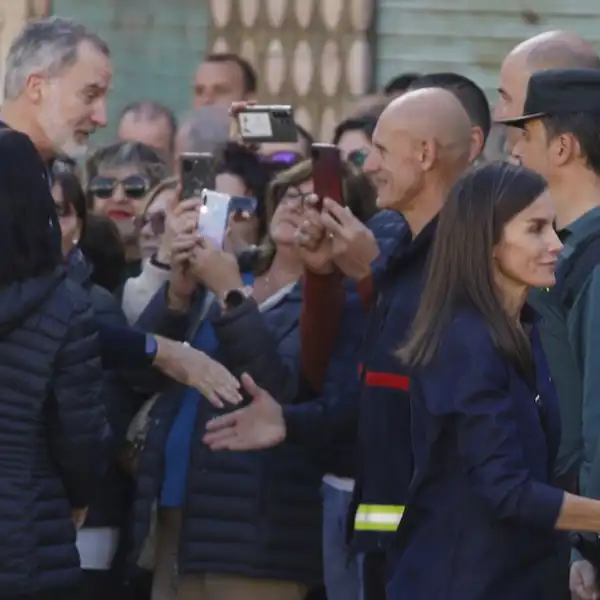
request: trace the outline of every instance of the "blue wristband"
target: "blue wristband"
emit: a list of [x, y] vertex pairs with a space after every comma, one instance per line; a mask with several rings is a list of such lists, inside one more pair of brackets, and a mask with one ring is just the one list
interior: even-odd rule
[[150, 334], [146, 334], [145, 348], [146, 354], [151, 364], [153, 364], [156, 358], [158, 351], [158, 345], [156, 340], [154, 336]]

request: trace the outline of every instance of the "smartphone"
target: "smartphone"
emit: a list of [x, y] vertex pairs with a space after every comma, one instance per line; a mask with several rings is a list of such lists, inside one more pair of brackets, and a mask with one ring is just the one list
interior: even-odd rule
[[342, 160], [340, 151], [337, 146], [331, 144], [319, 143], [314, 143], [311, 148], [311, 153], [313, 169], [313, 177], [314, 193], [319, 198], [317, 209], [322, 210], [323, 200], [326, 196], [344, 207], [345, 204], [343, 195], [342, 178]]
[[292, 106], [288, 105], [250, 105], [237, 113], [237, 120], [240, 134], [243, 141], [250, 143], [266, 143], [270, 142], [285, 143], [295, 143], [298, 139], [298, 132], [294, 118], [294, 112]]
[[180, 154], [180, 175], [182, 190], [181, 196], [183, 200], [195, 197], [200, 198], [204, 189], [211, 189], [215, 188], [214, 157], [211, 153], [198, 153], [188, 152]]
[[201, 194], [203, 203], [201, 207], [198, 222], [198, 233], [207, 239], [218, 248], [223, 248], [230, 210], [231, 196], [210, 190], [204, 189]]

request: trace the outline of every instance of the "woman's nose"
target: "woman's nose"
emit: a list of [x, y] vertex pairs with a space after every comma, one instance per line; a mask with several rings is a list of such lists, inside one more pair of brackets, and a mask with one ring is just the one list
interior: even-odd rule
[[123, 203], [129, 200], [127, 196], [121, 183], [117, 183], [113, 191], [112, 196], [112, 201]]
[[552, 229], [550, 233], [550, 238], [548, 242], [548, 249], [551, 254], [556, 255], [560, 253], [563, 249], [563, 245], [561, 241], [556, 232]]

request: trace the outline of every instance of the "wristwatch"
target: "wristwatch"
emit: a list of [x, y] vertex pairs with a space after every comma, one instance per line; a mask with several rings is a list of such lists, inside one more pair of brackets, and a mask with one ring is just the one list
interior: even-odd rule
[[223, 299], [223, 307], [227, 310], [233, 310], [237, 308], [243, 304], [245, 300], [249, 297], [251, 290], [248, 288], [243, 288], [237, 289], [230, 290], [224, 294]]
[[156, 254], [155, 254], [153, 255], [152, 255], [149, 261], [151, 265], [152, 265], [157, 268], [162, 270], [169, 271], [171, 267], [170, 266], [169, 264], [159, 261]]

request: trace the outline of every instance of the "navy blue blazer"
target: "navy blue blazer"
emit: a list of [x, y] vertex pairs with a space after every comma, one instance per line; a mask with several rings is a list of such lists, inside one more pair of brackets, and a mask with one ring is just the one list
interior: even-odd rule
[[549, 485], [560, 437], [558, 403], [535, 327], [531, 333], [535, 370], [527, 376], [520, 373], [516, 365], [497, 350], [484, 319], [475, 313], [463, 312], [444, 330], [439, 350], [431, 363], [415, 371], [411, 378], [411, 413], [415, 471], [409, 492], [408, 504], [397, 533], [397, 553], [388, 592], [388, 600], [543, 600], [543, 578], [561, 535], [553, 530], [563, 499], [563, 492]]

